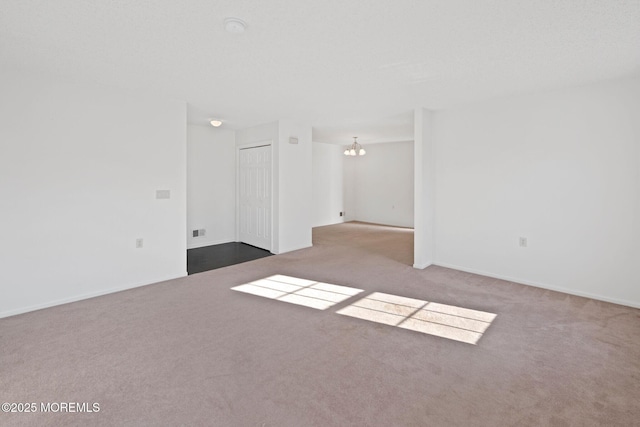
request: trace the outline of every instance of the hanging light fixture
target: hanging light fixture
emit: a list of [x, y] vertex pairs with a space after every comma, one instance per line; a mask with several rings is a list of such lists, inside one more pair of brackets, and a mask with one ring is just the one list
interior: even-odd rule
[[362, 145], [357, 142], [357, 137], [352, 137], [355, 139], [354, 140], [353, 144], [344, 151], [344, 155], [349, 156], [355, 156], [359, 155], [362, 156], [366, 154], [366, 152]]

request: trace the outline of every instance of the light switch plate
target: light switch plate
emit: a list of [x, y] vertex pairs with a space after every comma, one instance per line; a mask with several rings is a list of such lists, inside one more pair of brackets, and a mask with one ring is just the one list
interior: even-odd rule
[[156, 199], [170, 199], [170, 190], [156, 190]]

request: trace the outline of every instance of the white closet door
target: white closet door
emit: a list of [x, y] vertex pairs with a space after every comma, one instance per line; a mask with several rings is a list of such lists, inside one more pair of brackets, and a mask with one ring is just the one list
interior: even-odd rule
[[271, 146], [262, 146], [239, 150], [239, 157], [239, 222], [240, 241], [267, 250], [271, 250], [271, 201], [272, 197], [271, 168]]

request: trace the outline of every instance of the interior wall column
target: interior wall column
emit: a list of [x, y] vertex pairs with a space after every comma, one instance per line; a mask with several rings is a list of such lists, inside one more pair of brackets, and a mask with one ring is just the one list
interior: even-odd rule
[[435, 150], [433, 126], [434, 126], [433, 112], [423, 108], [415, 108], [414, 113], [414, 195], [414, 268], [423, 269], [434, 263], [435, 253], [434, 233], [435, 201]]

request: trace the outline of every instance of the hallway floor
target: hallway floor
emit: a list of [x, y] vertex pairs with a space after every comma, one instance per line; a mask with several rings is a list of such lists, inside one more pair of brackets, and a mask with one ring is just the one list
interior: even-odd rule
[[272, 255], [271, 253], [263, 249], [239, 242], [232, 242], [228, 243], [197, 248], [187, 250], [187, 270], [189, 275], [250, 261]]

